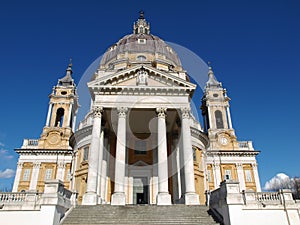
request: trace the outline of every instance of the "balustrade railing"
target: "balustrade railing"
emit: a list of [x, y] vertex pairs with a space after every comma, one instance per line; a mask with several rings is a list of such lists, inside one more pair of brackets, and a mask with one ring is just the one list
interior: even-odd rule
[[37, 148], [38, 146], [38, 139], [24, 139], [23, 142], [22, 148], [24, 149], [29, 148]]
[[26, 195], [26, 193], [24, 192], [20, 192], [14, 193], [2, 192], [4, 193], [0, 193], [0, 202], [21, 202], [25, 201]]
[[256, 200], [262, 203], [268, 203], [268, 204], [272, 203], [276, 204], [281, 203], [281, 196], [279, 192], [257, 192], [259, 193], [255, 193], [255, 196]]

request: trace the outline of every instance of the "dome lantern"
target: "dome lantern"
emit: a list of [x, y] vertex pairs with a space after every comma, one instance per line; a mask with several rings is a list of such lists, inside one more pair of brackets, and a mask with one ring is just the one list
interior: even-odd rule
[[138, 20], [134, 23], [133, 33], [136, 34], [150, 34], [150, 24], [145, 20], [144, 16], [144, 12], [142, 11], [140, 11], [140, 15]]

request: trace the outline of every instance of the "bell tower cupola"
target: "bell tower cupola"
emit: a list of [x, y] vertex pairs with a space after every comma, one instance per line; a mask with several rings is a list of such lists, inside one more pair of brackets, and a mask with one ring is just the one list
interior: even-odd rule
[[62, 149], [69, 149], [69, 140], [71, 136], [75, 130], [76, 116], [78, 108], [78, 98], [76, 90], [76, 86], [72, 77], [72, 64], [71, 59], [66, 71], [65, 77], [58, 79], [57, 85], [53, 87], [53, 90], [49, 97], [50, 98], [48, 112], [45, 126], [43, 132], [39, 141], [39, 148]]
[[217, 134], [221, 132], [228, 132], [231, 136], [235, 136], [232, 124], [230, 112], [230, 106], [229, 104], [230, 98], [227, 96], [226, 89], [222, 87], [222, 83], [217, 80], [212, 69], [211, 65], [209, 65], [208, 74], [208, 80], [205, 87], [204, 95], [202, 99], [202, 113], [204, 120], [204, 126], [205, 132], [207, 132], [209, 136], [213, 137]]

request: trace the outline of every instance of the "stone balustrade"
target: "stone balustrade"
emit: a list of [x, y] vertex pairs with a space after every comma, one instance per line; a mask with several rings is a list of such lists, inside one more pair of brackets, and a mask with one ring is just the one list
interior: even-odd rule
[[238, 144], [240, 149], [253, 150], [253, 148], [252, 141], [239, 141]]
[[257, 192], [259, 193], [255, 193], [256, 201], [263, 203], [274, 204], [282, 204], [281, 198], [281, 194], [278, 192]]
[[23, 144], [21, 148], [24, 149], [33, 149], [31, 148], [35, 149], [38, 148], [38, 139], [24, 139], [23, 142]]
[[26, 193], [24, 192], [11, 193], [9, 192], [2, 192], [4, 193], [0, 193], [0, 203], [17, 202], [24, 202], [26, 198]]
[[299, 214], [300, 210], [299, 205], [294, 199], [293, 201], [291, 190], [285, 189], [280, 190], [277, 192], [268, 192], [240, 191], [238, 182], [230, 180], [226, 180], [220, 183], [220, 188], [211, 192], [207, 192], [207, 199], [209, 202], [209, 206], [214, 215], [225, 225], [236, 225], [240, 224], [249, 225], [281, 224], [300, 225], [300, 219]]

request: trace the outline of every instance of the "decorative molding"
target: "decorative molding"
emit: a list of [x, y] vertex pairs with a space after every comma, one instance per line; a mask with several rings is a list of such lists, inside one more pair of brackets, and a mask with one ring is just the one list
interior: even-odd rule
[[237, 163], [235, 164], [237, 169], [240, 170], [244, 169], [243, 168], [243, 164], [241, 163]]
[[37, 162], [37, 161], [33, 163], [33, 168], [38, 169], [40, 168], [41, 164], [41, 162]]
[[18, 162], [17, 164], [17, 168], [20, 169], [24, 168], [23, 167], [23, 162]]
[[142, 67], [137, 73], [136, 84], [139, 85], [148, 85], [148, 72]]
[[181, 110], [182, 119], [189, 119], [190, 117], [190, 108], [188, 107], [182, 107]]
[[220, 163], [213, 163], [213, 167], [215, 170], [219, 170], [220, 168]]
[[126, 117], [128, 110], [128, 108], [126, 107], [118, 107], [117, 109], [119, 118], [123, 118]]
[[93, 109], [93, 113], [94, 119], [96, 117], [100, 117], [101, 118], [102, 117], [103, 107], [98, 106], [94, 106]]
[[241, 156], [249, 157], [253, 157], [259, 154], [259, 151], [249, 151], [229, 150], [208, 150], [207, 152], [207, 156], [223, 156], [227, 157], [236, 156], [242, 157]]
[[73, 154], [73, 150], [71, 149], [15, 149], [16, 152], [21, 155], [54, 155], [71, 155]]
[[63, 168], [61, 169], [65, 168], [66, 164], [67, 163], [62, 160], [60, 160], [59, 162], [58, 160], [57, 166], [58, 164], [58, 168]]
[[199, 130], [192, 127], [191, 128], [191, 133], [192, 137], [199, 139], [203, 144], [207, 150], [207, 147], [208, 149], [210, 142], [209, 144], [209, 140], [207, 136], [207, 135]]
[[166, 115], [167, 108], [162, 107], [158, 107], [157, 109], [156, 107], [156, 111], [157, 113], [159, 118], [161, 118], [165, 119]]

